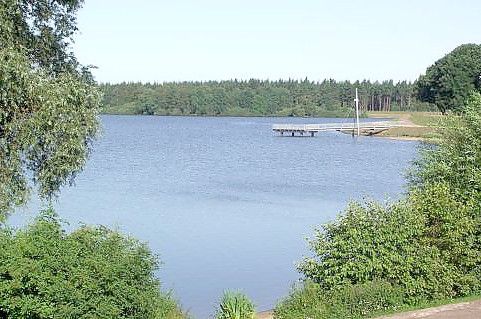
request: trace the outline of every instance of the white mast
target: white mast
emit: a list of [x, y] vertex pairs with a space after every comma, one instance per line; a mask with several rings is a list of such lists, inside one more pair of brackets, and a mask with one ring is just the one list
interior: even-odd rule
[[356, 113], [356, 120], [357, 132], [357, 136], [360, 136], [360, 131], [359, 114], [359, 101], [358, 94], [358, 90], [357, 88], [355, 89], [356, 95], [355, 101]]

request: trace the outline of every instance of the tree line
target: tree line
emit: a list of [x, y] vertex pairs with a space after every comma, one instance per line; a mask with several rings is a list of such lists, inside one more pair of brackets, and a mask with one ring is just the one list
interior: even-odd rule
[[103, 104], [103, 112], [117, 114], [180, 115], [214, 115], [262, 116], [266, 115], [287, 116], [347, 116], [352, 109], [356, 87], [359, 93], [361, 111], [435, 111], [459, 113], [469, 94], [474, 91], [481, 92], [481, 44], [463, 44], [437, 61], [422, 75], [414, 82], [402, 81], [396, 83], [392, 80], [372, 82], [368, 80], [351, 82], [328, 79], [318, 82], [307, 80], [283, 80], [271, 81], [258, 79], [196, 82], [146, 83], [124, 82], [117, 84], [104, 83], [99, 86], [104, 93]]
[[421, 102], [416, 98], [415, 86], [412, 82], [402, 81], [396, 83], [392, 80], [380, 82], [372, 82], [367, 80], [354, 82], [329, 79], [319, 82], [314, 82], [307, 79], [301, 80], [281, 80], [273, 81], [256, 79], [200, 82], [145, 83], [133, 82], [124, 82], [117, 84], [106, 83], [99, 85], [104, 94], [103, 103], [103, 112], [114, 114], [178, 115], [224, 115], [245, 116], [249, 115], [260, 116], [270, 115], [283, 116], [346, 116], [352, 109], [356, 88], [358, 88], [360, 103], [360, 110], [365, 111], [426, 111], [436, 109], [432, 104]]

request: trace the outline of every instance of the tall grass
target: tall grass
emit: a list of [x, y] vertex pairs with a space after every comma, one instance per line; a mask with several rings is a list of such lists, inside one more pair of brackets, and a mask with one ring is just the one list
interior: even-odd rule
[[255, 308], [253, 304], [243, 293], [237, 292], [226, 291], [223, 296], [221, 300], [215, 316], [216, 319], [255, 319]]

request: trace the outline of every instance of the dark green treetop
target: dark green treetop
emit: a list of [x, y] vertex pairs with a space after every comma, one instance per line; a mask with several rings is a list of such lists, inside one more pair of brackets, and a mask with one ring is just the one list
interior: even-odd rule
[[423, 101], [436, 104], [441, 112], [453, 111], [457, 113], [462, 111], [467, 98], [472, 91], [481, 91], [481, 45], [473, 44], [465, 44], [458, 47], [442, 58], [437, 61], [427, 69], [426, 74], [420, 77], [416, 85], [419, 99]]

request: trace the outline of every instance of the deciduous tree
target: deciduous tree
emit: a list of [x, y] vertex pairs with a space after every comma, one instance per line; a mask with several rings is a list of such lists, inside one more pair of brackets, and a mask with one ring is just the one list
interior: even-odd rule
[[462, 111], [467, 98], [472, 91], [481, 91], [481, 45], [473, 44], [465, 44], [458, 47], [442, 58], [437, 61], [427, 69], [426, 74], [421, 76], [416, 84], [419, 99], [423, 101], [436, 104], [440, 111], [444, 113], [450, 110], [458, 113]]
[[5, 0], [0, 3], [0, 217], [18, 205], [24, 204], [27, 200], [33, 184], [37, 186], [40, 196], [46, 199], [56, 194], [61, 186], [72, 181], [74, 177], [83, 167], [93, 139], [97, 133], [99, 124], [97, 118], [100, 102], [100, 94], [94, 85], [88, 69], [79, 65], [69, 48], [72, 36], [76, 30], [75, 15], [83, 1], [53, 0], [55, 1]]

